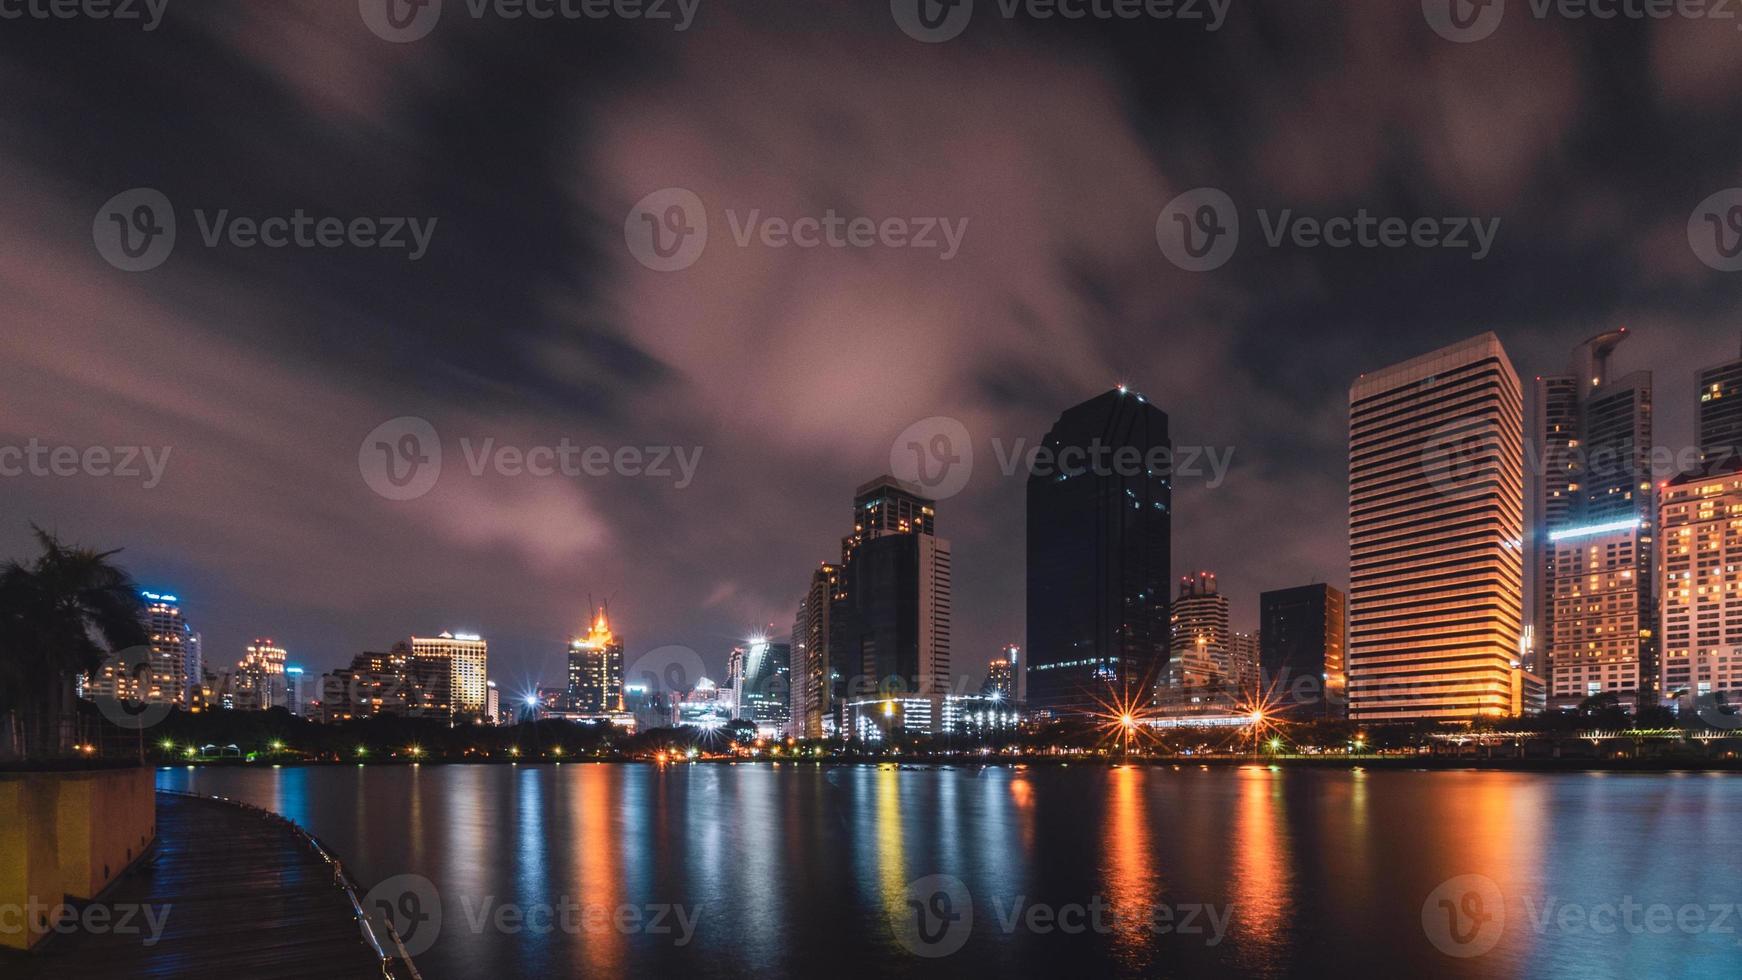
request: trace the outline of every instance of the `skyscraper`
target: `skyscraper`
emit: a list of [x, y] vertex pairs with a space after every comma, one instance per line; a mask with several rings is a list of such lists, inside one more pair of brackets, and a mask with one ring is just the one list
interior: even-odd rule
[[1742, 359], [1738, 359], [1700, 371], [1700, 450], [1702, 463], [1710, 464], [1742, 453]]
[[1171, 451], [1167, 415], [1133, 391], [1120, 386], [1064, 411], [1043, 440], [1027, 481], [1027, 697], [1032, 710], [1057, 714], [1093, 712], [1108, 698], [1128, 703], [1147, 699], [1168, 660], [1171, 509]]
[[482, 716], [487, 708], [487, 641], [477, 635], [444, 631], [435, 638], [411, 637], [409, 645], [414, 683], [422, 683], [426, 694], [418, 713], [451, 717], [462, 715]]
[[610, 628], [607, 611], [602, 605], [594, 614], [586, 636], [572, 640], [569, 646], [567, 661], [568, 684], [567, 691], [568, 710], [591, 715], [623, 712], [624, 643]]
[[754, 637], [746, 645], [740, 689], [738, 716], [768, 727], [784, 731], [789, 720], [788, 697], [790, 674], [791, 646], [787, 643], [772, 643], [764, 637]]
[[1215, 574], [1207, 571], [1181, 579], [1178, 594], [1171, 607], [1169, 668], [1167, 672], [1168, 686], [1175, 688], [1225, 685], [1233, 682], [1232, 636], [1228, 598], [1219, 592]]
[[1707, 708], [1719, 697], [1734, 705], [1742, 694], [1742, 457], [1718, 457], [1697, 469], [1669, 481], [1662, 491], [1661, 517], [1664, 551], [1662, 596], [1662, 693], [1681, 713]]
[[805, 598], [801, 601], [792, 633], [792, 698], [791, 719], [798, 737], [819, 738], [834, 727], [834, 720], [843, 694], [841, 687], [845, 679], [837, 662], [837, 640], [834, 633], [841, 627], [840, 606], [843, 600], [841, 566], [823, 562], [813, 573]]
[[912, 487], [886, 475], [859, 487], [854, 498], [854, 532], [843, 539], [842, 665], [855, 670], [867, 683], [887, 692], [903, 691], [939, 699], [948, 688], [951, 666], [952, 583], [950, 542], [935, 534], [935, 504]]
[[1351, 575], [1350, 718], [1362, 721], [1425, 719], [1459, 720], [1515, 714], [1522, 702], [1519, 662], [1523, 629], [1523, 397], [1519, 379], [1497, 336], [1489, 333], [1359, 378], [1350, 390]]
[[286, 650], [268, 638], [256, 638], [245, 650], [245, 655], [238, 663], [234, 676], [234, 707], [243, 710], [266, 710], [273, 707], [289, 707], [288, 687], [285, 674], [287, 658]]
[[1006, 644], [1002, 650], [1002, 656], [1010, 666], [1012, 688], [1011, 697], [1017, 705], [1024, 705], [1027, 701], [1027, 663], [1021, 647], [1016, 644]]
[[1260, 658], [1264, 685], [1269, 697], [1298, 716], [1335, 717], [1344, 712], [1346, 695], [1345, 653], [1346, 597], [1342, 591], [1325, 583], [1264, 592], [1260, 597]]
[[1568, 374], [1538, 380], [1537, 433], [1543, 466], [1538, 485], [1537, 520], [1530, 540], [1537, 555], [1534, 615], [1539, 651], [1537, 669], [1549, 679], [1550, 707], [1568, 708], [1599, 692], [1615, 693], [1633, 704], [1651, 701], [1656, 684], [1657, 636], [1655, 622], [1656, 509], [1651, 469], [1653, 418], [1651, 374], [1644, 371], [1613, 378], [1609, 361], [1628, 333], [1624, 327], [1594, 337], [1575, 348]]
[[1001, 655], [989, 661], [986, 677], [981, 688], [981, 694], [998, 701], [1009, 703], [1015, 700], [1013, 668], [1012, 662]]
[[193, 705], [191, 694], [196, 688], [190, 677], [198, 668], [198, 637], [183, 615], [180, 597], [170, 594], [142, 590], [148, 646], [136, 662], [128, 663], [123, 657], [111, 658], [84, 687], [88, 697], [108, 696], [122, 701], [177, 704], [185, 707]]

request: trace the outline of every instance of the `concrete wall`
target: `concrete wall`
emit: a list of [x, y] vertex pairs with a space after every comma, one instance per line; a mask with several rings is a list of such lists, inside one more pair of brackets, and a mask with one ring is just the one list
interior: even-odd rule
[[[68, 899], [93, 899], [142, 856], [155, 836], [154, 773], [148, 768], [57, 773], [0, 774], [0, 948], [29, 949], [44, 937], [50, 925], [39, 911]], [[39, 910], [27, 917], [23, 909]]]

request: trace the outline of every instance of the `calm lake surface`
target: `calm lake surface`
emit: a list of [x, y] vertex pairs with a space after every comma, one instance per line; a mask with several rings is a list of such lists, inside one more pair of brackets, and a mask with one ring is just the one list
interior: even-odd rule
[[334, 849], [362, 886], [427, 879], [433, 891], [400, 906], [425, 918], [410, 942], [424, 977], [679, 977], [954, 976], [1720, 978], [1742, 977], [1742, 777], [1699, 774], [1545, 774], [1236, 768], [952, 768], [575, 764], [571, 765], [162, 769], [159, 787], [229, 796], [282, 812]]

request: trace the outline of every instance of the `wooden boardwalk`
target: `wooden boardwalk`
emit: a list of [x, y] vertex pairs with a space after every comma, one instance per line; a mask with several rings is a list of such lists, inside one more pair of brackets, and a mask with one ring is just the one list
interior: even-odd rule
[[30, 957], [0, 962], [0, 974], [33, 978], [223, 978], [229, 980], [276, 978], [383, 978], [380, 955], [363, 936], [349, 894], [335, 882], [335, 869], [293, 827], [267, 814], [228, 803], [161, 793], [157, 795], [158, 837], [156, 852], [127, 873], [95, 904], [112, 908], [139, 903], [169, 910], [159, 914], [163, 932], [157, 945], [145, 946], [146, 919], [135, 917], [139, 935], [100, 934], [84, 931], [50, 938]]

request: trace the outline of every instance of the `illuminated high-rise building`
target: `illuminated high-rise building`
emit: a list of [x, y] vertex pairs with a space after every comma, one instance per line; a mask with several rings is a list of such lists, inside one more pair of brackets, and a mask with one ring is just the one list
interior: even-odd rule
[[1666, 483], [1661, 492], [1661, 521], [1663, 548], [1661, 692], [1679, 713], [1700, 712], [1721, 702], [1734, 705], [1742, 695], [1742, 457], [1719, 457]]
[[886, 475], [860, 486], [854, 496], [854, 532], [843, 539], [840, 666], [854, 671], [866, 685], [888, 693], [908, 693], [923, 698], [941, 698], [947, 690], [951, 673], [952, 579], [950, 542], [935, 533], [935, 502], [921, 495], [916, 488]]
[[194, 700], [190, 695], [198, 688], [191, 678], [197, 676], [199, 640], [183, 614], [180, 597], [171, 594], [141, 591], [148, 645], [139, 657], [113, 657], [84, 686], [85, 695], [91, 697], [104, 696], [135, 703], [162, 703], [191, 706]]
[[1569, 709], [1596, 693], [1614, 694], [1631, 706], [1654, 699], [1658, 642], [1655, 623], [1656, 511], [1651, 465], [1653, 420], [1652, 377], [1647, 371], [1614, 377], [1610, 365], [1613, 353], [1630, 336], [1624, 327], [1594, 337], [1575, 348], [1568, 374], [1538, 379], [1536, 430], [1540, 467], [1532, 541], [1536, 582], [1532, 614], [1537, 642], [1526, 656], [1548, 681], [1549, 706]]
[[1265, 592], [1260, 595], [1260, 649], [1261, 675], [1267, 696], [1298, 717], [1339, 717], [1344, 711], [1346, 699], [1346, 596], [1341, 590], [1323, 583]]
[[265, 710], [275, 707], [288, 707], [288, 691], [285, 674], [287, 659], [287, 651], [269, 638], [256, 638], [247, 648], [233, 675], [232, 705], [239, 710]]
[[1172, 603], [1170, 619], [1170, 653], [1167, 686], [1173, 688], [1196, 688], [1223, 685], [1232, 682], [1231, 667], [1232, 637], [1229, 602], [1219, 591], [1215, 574], [1207, 571], [1181, 579], [1177, 596]]
[[1002, 657], [1010, 666], [1012, 688], [1011, 695], [1016, 704], [1025, 705], [1027, 701], [1027, 662], [1021, 646], [1013, 643], [1005, 645], [1002, 649]]
[[1700, 387], [1699, 419], [1701, 461], [1707, 465], [1721, 464], [1724, 460], [1742, 454], [1742, 358], [1702, 370], [1699, 375]]
[[1523, 399], [1520, 381], [1498, 338], [1489, 333], [1359, 378], [1350, 391], [1350, 520], [1351, 566], [1349, 672], [1350, 718], [1357, 721], [1460, 720], [1511, 715], [1521, 710], [1524, 546]]
[[624, 642], [610, 630], [607, 608], [601, 606], [594, 614], [586, 636], [571, 641], [568, 652], [568, 683], [567, 692], [568, 710], [593, 715], [623, 712], [624, 708]]
[[790, 644], [771, 642], [765, 637], [754, 637], [745, 645], [738, 699], [738, 717], [750, 720], [770, 729], [785, 732], [789, 719], [789, 702], [790, 666], [792, 649]]
[[409, 643], [411, 668], [414, 680], [425, 692], [417, 713], [432, 716], [482, 716], [487, 708], [488, 649], [486, 640], [476, 634], [444, 632], [433, 638], [411, 637]]
[[1027, 698], [1031, 710], [1057, 715], [1094, 713], [1110, 702], [1130, 703], [1147, 700], [1168, 661], [1171, 509], [1171, 451], [1167, 415], [1138, 393], [1122, 386], [1065, 410], [1046, 435], [1031, 471], [1026, 482]]
[[791, 694], [791, 721], [797, 737], [819, 738], [836, 728], [845, 679], [838, 658], [839, 641], [836, 635], [842, 624], [840, 607], [843, 601], [841, 566], [824, 563], [813, 572], [806, 595], [799, 606], [792, 633]]
[[1009, 703], [1015, 700], [1013, 664], [1009, 657], [1001, 656], [989, 660], [986, 677], [981, 686], [981, 694], [989, 698], [1005, 703]]

